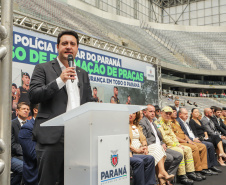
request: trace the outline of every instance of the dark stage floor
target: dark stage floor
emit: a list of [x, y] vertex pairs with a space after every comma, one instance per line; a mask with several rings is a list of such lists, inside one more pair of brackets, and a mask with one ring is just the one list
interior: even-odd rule
[[[195, 182], [194, 185], [197, 185], [195, 184], [200, 185], [226, 185], [226, 167], [217, 166], [219, 167], [216, 167], [222, 170], [222, 173], [218, 174], [219, 175], [210, 176], [206, 176], [206, 180], [204, 180], [200, 182]], [[179, 185], [179, 183], [176, 183], [176, 185]]]

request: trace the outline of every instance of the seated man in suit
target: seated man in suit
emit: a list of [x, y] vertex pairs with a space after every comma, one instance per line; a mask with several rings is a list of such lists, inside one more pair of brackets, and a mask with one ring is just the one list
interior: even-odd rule
[[155, 173], [155, 160], [153, 156], [149, 155], [132, 155], [131, 151], [130, 153], [130, 165], [132, 166], [133, 172], [134, 181], [134, 185], [152, 185], [156, 184]]
[[226, 138], [226, 126], [223, 122], [221, 118], [222, 109], [220, 107], [216, 107], [214, 110], [214, 114], [210, 119], [213, 121], [217, 131], [223, 135], [225, 140]]
[[211, 109], [209, 108], [205, 108], [204, 111], [204, 115], [202, 119], [201, 118], [201, 122], [202, 122], [205, 129], [209, 136], [216, 135], [218, 135], [222, 140], [222, 142], [225, 149], [226, 146], [226, 136], [222, 135], [220, 131], [216, 128], [217, 123], [214, 123], [213, 120], [215, 119], [211, 117], [213, 117], [213, 113]]
[[162, 145], [166, 153], [165, 168], [169, 175], [170, 174], [176, 175], [179, 165], [183, 157], [184, 156], [180, 153], [176, 151], [169, 149], [166, 145], [162, 140], [162, 136], [156, 125], [154, 124], [153, 119], [155, 116], [155, 107], [152, 105], [147, 105], [147, 107], [144, 111], [143, 109], [144, 116], [142, 120], [139, 123], [142, 128], [144, 136], [146, 137], [147, 143], [149, 145], [151, 145], [155, 143], [158, 143]]
[[168, 106], [165, 106], [162, 110], [161, 117], [154, 123], [156, 124], [159, 131], [161, 132], [163, 140], [167, 147], [171, 149], [181, 153], [183, 156], [183, 158], [178, 168], [177, 174], [179, 177], [179, 181], [183, 184], [190, 185], [194, 183], [193, 180], [198, 181], [202, 180], [202, 178], [196, 175], [194, 171], [195, 171], [193, 157], [191, 148], [187, 146], [182, 146], [179, 142], [171, 128], [170, 123], [171, 116], [173, 112], [172, 108]]
[[181, 145], [190, 147], [192, 149], [192, 153], [194, 161], [195, 171], [196, 171], [196, 175], [200, 177], [204, 180], [206, 179], [205, 175], [213, 175], [206, 169], [208, 169], [207, 160], [207, 149], [205, 145], [201, 143], [195, 143], [189, 139], [189, 138], [183, 131], [180, 125], [177, 121], [176, 119], [177, 117], [177, 112], [175, 107], [174, 106], [170, 106], [173, 110], [173, 112], [171, 116], [170, 124], [171, 128], [176, 136], [178, 140]]
[[199, 138], [195, 137], [195, 135], [190, 127], [189, 123], [187, 122], [188, 116], [188, 112], [186, 108], [181, 108], [179, 111], [179, 118], [177, 118], [177, 120], [185, 134], [189, 137], [189, 139], [195, 143], [202, 143], [206, 145], [207, 150], [207, 154], [208, 166], [209, 170], [207, 171], [211, 172], [212, 175], [217, 175], [219, 171], [219, 173], [223, 172], [214, 166], [216, 166], [218, 165], [217, 160], [215, 154], [215, 149], [212, 143], [207, 141], [200, 141]]
[[32, 139], [32, 132], [34, 125], [35, 119], [37, 115], [38, 111], [38, 104], [31, 104], [30, 106], [32, 117], [32, 119], [27, 121], [21, 128], [21, 129], [19, 132], [18, 138], [22, 148], [23, 154], [24, 163], [23, 164], [23, 181], [25, 185], [38, 185], [38, 174], [37, 161], [35, 148], [36, 142], [35, 143]]
[[11, 185], [20, 185], [22, 179], [23, 165], [23, 155], [22, 148], [19, 142], [18, 138], [18, 134], [20, 130], [22, 125], [25, 124], [28, 117], [29, 116], [30, 108], [28, 104], [24, 102], [20, 102], [17, 106], [16, 112], [17, 112], [18, 117], [13, 120], [12, 121], [11, 141], [11, 157], [12, 155], [11, 162], [11, 170], [13, 173], [11, 179]]

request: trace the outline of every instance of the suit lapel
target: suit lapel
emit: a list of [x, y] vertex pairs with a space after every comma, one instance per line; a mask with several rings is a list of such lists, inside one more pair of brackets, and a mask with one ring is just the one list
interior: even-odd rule
[[155, 137], [154, 131], [153, 130], [150, 124], [151, 124], [149, 120], [148, 120], [146, 116], [145, 119], [146, 123], [151, 131], [152, 135]]
[[[59, 64], [57, 60], [57, 58], [55, 58], [52, 62], [52, 66], [58, 77], [61, 75], [62, 71]], [[66, 85], [63, 86], [63, 87], [63, 88], [67, 94]]]
[[17, 120], [17, 124], [16, 124], [18, 128], [19, 131], [21, 129], [21, 125], [18, 119]]
[[78, 85], [80, 89], [80, 102], [82, 100], [83, 92], [83, 75], [80, 69], [81, 68], [76, 67], [76, 71], [78, 79], [78, 83], [80, 83]]
[[57, 58], [55, 58], [52, 62], [53, 69], [54, 69], [58, 77], [60, 76], [62, 72], [59, 64], [57, 60]]

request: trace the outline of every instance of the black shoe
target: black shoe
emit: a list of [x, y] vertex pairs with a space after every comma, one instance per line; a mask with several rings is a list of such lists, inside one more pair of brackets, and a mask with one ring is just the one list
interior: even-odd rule
[[214, 166], [210, 168], [210, 170], [215, 172], [222, 173], [222, 171], [216, 167]]
[[188, 174], [187, 172], [187, 176], [190, 180], [191, 179], [195, 181], [202, 181], [202, 178], [197, 176], [196, 176], [195, 172], [189, 172]]
[[196, 172], [196, 176], [201, 177], [203, 181], [204, 180], [206, 179], [206, 176], [202, 175], [200, 172]]
[[212, 174], [213, 175], [218, 175], [218, 172], [212, 171], [214, 170], [209, 169], [209, 170]]
[[211, 176], [212, 174], [209, 170], [205, 169], [202, 169], [204, 170], [200, 171], [201, 174], [207, 176]]
[[180, 175], [179, 177], [178, 175], [179, 182], [182, 184], [189, 185], [193, 185], [194, 183], [194, 181], [190, 179], [187, 179], [189, 178], [185, 175]]

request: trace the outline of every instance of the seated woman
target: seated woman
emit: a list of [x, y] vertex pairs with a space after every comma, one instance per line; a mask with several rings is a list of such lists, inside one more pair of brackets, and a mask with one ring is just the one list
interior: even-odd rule
[[143, 134], [142, 129], [139, 125], [139, 116], [136, 116], [140, 114], [138, 113], [139, 114], [134, 113], [129, 116], [130, 139], [130, 150], [135, 154], [152, 155], [155, 159], [155, 164], [156, 168], [155, 170], [157, 174], [160, 184], [166, 184], [166, 181], [170, 181], [173, 180], [174, 176], [175, 175], [169, 175], [166, 171], [164, 167], [164, 160], [166, 156], [165, 152], [161, 145], [156, 145], [156, 147], [155, 148], [147, 146], [147, 144], [145, 136]]
[[202, 140], [207, 141], [213, 143], [214, 146], [218, 155], [218, 162], [219, 162], [221, 166], [226, 166], [223, 161], [221, 157], [226, 158], [226, 154], [224, 152], [222, 141], [222, 140], [218, 135], [208, 136], [207, 132], [206, 132], [204, 127], [203, 126], [202, 122], [198, 119], [199, 115], [199, 110], [197, 108], [193, 108], [191, 111], [191, 115], [190, 119], [189, 124], [195, 136], [199, 138], [199, 140], [204, 141]]

